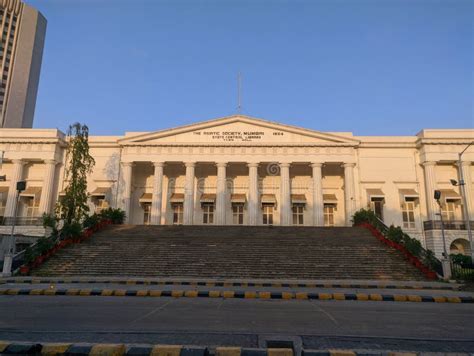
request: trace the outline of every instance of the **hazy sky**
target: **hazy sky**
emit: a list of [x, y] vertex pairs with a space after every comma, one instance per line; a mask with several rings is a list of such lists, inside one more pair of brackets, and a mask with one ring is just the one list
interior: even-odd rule
[[234, 114], [237, 106], [237, 73], [241, 70], [243, 78], [242, 102], [244, 114], [322, 131], [351, 131], [359, 135], [413, 135], [423, 128], [474, 128], [474, 1], [468, 0], [383, 0], [239, 1], [69, 0], [26, 0], [47, 18], [48, 26], [34, 127], [66, 129], [71, 122], [79, 121], [88, 124], [92, 134], [120, 135], [127, 131], [151, 131]]

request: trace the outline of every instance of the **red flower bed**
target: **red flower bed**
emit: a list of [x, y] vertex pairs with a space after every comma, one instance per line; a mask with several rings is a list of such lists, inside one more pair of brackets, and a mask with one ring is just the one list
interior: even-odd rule
[[363, 227], [369, 230], [372, 234], [375, 237], [383, 243], [387, 245], [400, 251], [404, 255], [406, 259], [423, 273], [429, 279], [434, 280], [438, 279], [436, 273], [426, 266], [415, 256], [408, 251], [404, 246], [393, 241], [385, 237], [379, 230], [369, 223], [365, 222], [367, 223], [363, 223], [356, 225], [362, 227]]

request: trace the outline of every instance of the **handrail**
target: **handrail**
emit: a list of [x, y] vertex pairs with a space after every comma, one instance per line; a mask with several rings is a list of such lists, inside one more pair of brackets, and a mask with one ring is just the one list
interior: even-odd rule
[[[449, 220], [441, 222], [441, 220], [429, 220], [423, 222], [423, 227], [425, 231], [430, 230], [441, 230], [443, 226], [444, 230], [467, 230], [467, 225], [465, 221], [463, 220]], [[470, 221], [470, 226], [474, 231], [474, 221]]]
[[[443, 276], [443, 270], [441, 261], [430, 251], [425, 249], [426, 248], [421, 247], [421, 251], [420, 256], [421, 261], [432, 268], [438, 275]], [[390, 229], [378, 216], [374, 216], [376, 220], [377, 224], [376, 228], [380, 230], [383, 235], [387, 236]], [[402, 232], [410, 238], [413, 238], [405, 232]]]

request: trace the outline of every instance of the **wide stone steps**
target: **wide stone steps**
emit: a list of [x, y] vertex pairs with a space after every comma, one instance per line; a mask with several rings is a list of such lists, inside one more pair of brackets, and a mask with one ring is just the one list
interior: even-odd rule
[[227, 278], [280, 278], [303, 279], [370, 279], [421, 280], [425, 277], [414, 267], [406, 262], [400, 253], [380, 243], [367, 230], [359, 228], [268, 227], [204, 226], [140, 226], [122, 225], [108, 228], [96, 234], [88, 241], [63, 249], [32, 274], [39, 276], [117, 276]]

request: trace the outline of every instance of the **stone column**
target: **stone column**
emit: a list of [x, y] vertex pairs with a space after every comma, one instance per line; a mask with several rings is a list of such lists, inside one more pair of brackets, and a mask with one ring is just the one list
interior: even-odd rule
[[45, 160], [45, 171], [43, 183], [39, 208], [39, 214], [41, 215], [44, 213], [48, 214], [51, 213], [52, 195], [53, 197], [54, 181], [57, 161], [53, 160]]
[[124, 187], [123, 192], [123, 206], [126, 216], [125, 223], [130, 223], [131, 221], [130, 217], [131, 211], [131, 186], [132, 180], [133, 162], [122, 162], [123, 180]]
[[16, 186], [17, 182], [22, 180], [23, 174], [23, 169], [26, 162], [22, 160], [12, 160], [13, 164], [13, 169], [11, 174], [10, 183], [5, 210], [4, 217], [13, 217], [16, 203], [17, 203], [17, 195]]
[[163, 178], [164, 162], [154, 162], [154, 171], [153, 188], [151, 210], [151, 221], [150, 221], [152, 225], [160, 225], [161, 223], [162, 194], [163, 188]]
[[217, 167], [217, 183], [216, 206], [216, 225], [225, 225], [226, 221], [226, 171], [227, 163], [223, 162], [216, 163]]
[[259, 163], [248, 163], [249, 173], [249, 201], [248, 203], [249, 225], [257, 225], [258, 213], [259, 196], [258, 185], [258, 169]]
[[[466, 208], [468, 212], [470, 220], [474, 220], [474, 215], [472, 203], [472, 181], [470, 167], [471, 169], [471, 162], [467, 161], [462, 161], [462, 163], [460, 169], [462, 169], [463, 178], [464, 186], [464, 190], [466, 203]], [[461, 187], [460, 186], [461, 192], [463, 187]]]
[[280, 225], [288, 226], [291, 225], [291, 220], [292, 216], [291, 211], [291, 198], [290, 175], [290, 163], [280, 163], [280, 185], [281, 189], [280, 206]]
[[185, 185], [184, 200], [184, 208], [183, 225], [193, 225], [194, 207], [194, 190], [195, 168], [195, 164], [196, 163], [192, 162], [185, 163], [186, 171]]
[[324, 226], [324, 203], [323, 199], [322, 178], [322, 163], [311, 163], [312, 170], [313, 196], [313, 226]]
[[343, 163], [344, 171], [344, 176], [345, 198], [345, 218], [347, 226], [351, 226], [352, 222], [351, 222], [354, 211], [355, 203], [355, 194], [354, 175], [354, 171], [355, 163]]
[[436, 162], [431, 161], [423, 163], [424, 169], [425, 186], [427, 209], [427, 220], [436, 220], [436, 213], [438, 210], [438, 206], [436, 201], [434, 198], [434, 192], [436, 188], [436, 179], [435, 170]]

